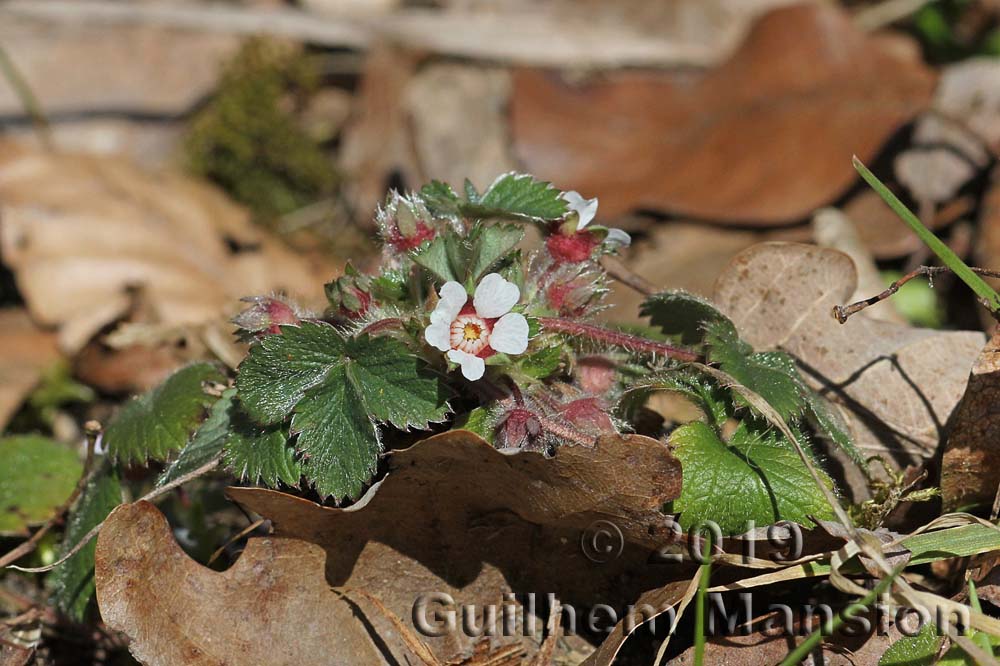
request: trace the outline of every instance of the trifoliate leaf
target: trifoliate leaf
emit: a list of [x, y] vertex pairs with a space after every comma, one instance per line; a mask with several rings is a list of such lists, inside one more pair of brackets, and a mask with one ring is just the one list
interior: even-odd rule
[[230, 428], [229, 410], [235, 397], [236, 389], [227, 389], [212, 407], [209, 415], [175, 459], [159, 477], [156, 482], [156, 487], [160, 487], [196, 470], [221, 454]]
[[298, 435], [295, 447], [303, 454], [301, 463], [304, 474], [323, 495], [356, 497], [375, 469], [380, 446], [376, 420], [403, 429], [428, 427], [429, 423], [443, 421], [448, 411], [448, 394], [439, 376], [433, 373], [398, 340], [388, 337], [345, 339], [331, 326], [309, 321], [298, 328], [284, 327], [282, 335], [269, 336], [253, 349], [240, 367], [236, 388], [245, 410], [261, 424], [278, 424], [294, 408], [291, 430]]
[[460, 198], [448, 184], [434, 180], [421, 188], [419, 195], [428, 210], [437, 217], [458, 217]]
[[264, 425], [280, 423], [288, 415], [307, 389], [321, 381], [333, 364], [343, 357], [346, 344], [344, 339], [332, 326], [313, 322], [306, 322], [299, 326], [284, 326], [281, 335], [268, 335], [252, 348], [238, 369], [236, 385], [243, 407], [254, 420]]
[[496, 224], [488, 226], [477, 226], [470, 237], [470, 243], [472, 250], [472, 256], [468, 276], [473, 283], [478, 283], [479, 279], [493, 268], [500, 261], [511, 254], [517, 245], [524, 238], [524, 230], [521, 226]]
[[[116, 470], [104, 460], [103, 465], [90, 481], [70, 514], [59, 555], [65, 554], [78, 544], [80, 540], [122, 502], [120, 482]], [[52, 590], [54, 605], [76, 621], [84, 621], [89, 602], [94, 593], [94, 558], [96, 543], [95, 539], [54, 570], [47, 581]]]
[[692, 345], [700, 343], [705, 336], [705, 325], [717, 321], [730, 321], [715, 306], [705, 299], [683, 291], [678, 290], [663, 292], [651, 295], [641, 305], [640, 314], [645, 317], [649, 317], [651, 325], [659, 329], [663, 334], [678, 338], [682, 344]]
[[727, 320], [717, 320], [707, 324], [705, 339], [708, 349], [708, 359], [749, 389], [762, 397], [785, 419], [801, 415], [806, 405], [805, 390], [793, 360], [788, 355], [781, 352], [767, 352], [753, 353], [749, 345], [739, 339], [734, 326]]
[[[775, 431], [759, 431], [745, 422], [740, 424], [727, 443], [722, 440], [715, 429], [703, 423], [697, 422], [678, 427], [670, 436], [670, 442], [684, 469], [684, 483], [681, 495], [673, 504], [673, 510], [681, 513], [680, 524], [686, 528], [703, 520], [712, 520], [719, 524], [724, 534], [733, 534], [747, 530], [750, 519], [761, 527], [784, 519], [806, 525], [811, 518], [834, 519], [833, 510], [791, 444]], [[821, 472], [824, 480], [832, 488], [832, 481]]]
[[129, 402], [118, 414], [106, 429], [103, 440], [112, 459], [126, 464], [143, 463], [149, 459], [164, 460], [174, 451], [183, 447], [191, 433], [217, 398], [206, 393], [202, 386], [207, 382], [221, 382], [225, 379], [216, 366], [208, 363], [196, 363], [178, 370], [157, 387], [144, 395]]
[[83, 466], [76, 452], [65, 445], [44, 437], [31, 435], [0, 438], [0, 535], [24, 534], [28, 526], [44, 522], [69, 498], [82, 474]]
[[228, 407], [229, 428], [225, 442], [224, 460], [227, 467], [243, 480], [253, 483], [263, 483], [271, 487], [277, 487], [280, 482], [290, 486], [298, 486], [302, 472], [293, 449], [288, 444], [288, 429], [281, 425], [260, 426], [253, 422], [243, 411], [238, 400], [232, 400]]
[[537, 180], [532, 176], [524, 174], [508, 173], [495, 180], [477, 203], [463, 204], [460, 209], [464, 216], [482, 218], [509, 218], [536, 221], [545, 221], [556, 220], [564, 216], [568, 210], [567, 203], [561, 197], [561, 191], [546, 182]]

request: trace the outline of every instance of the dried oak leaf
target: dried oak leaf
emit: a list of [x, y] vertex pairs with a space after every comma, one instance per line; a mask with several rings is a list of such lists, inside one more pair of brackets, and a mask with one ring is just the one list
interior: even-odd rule
[[975, 360], [965, 393], [950, 423], [950, 434], [944, 450], [941, 477], [941, 488], [944, 510], [949, 511], [976, 504], [987, 504], [993, 501], [1000, 478], [1000, 398], [1000, 333], [995, 333]]
[[[507, 592], [537, 593], [539, 610], [547, 594], [579, 608], [601, 602], [622, 609], [646, 590], [658, 587], [680, 568], [649, 565], [650, 554], [669, 539], [669, 525], [661, 510], [665, 502], [677, 497], [681, 488], [681, 466], [663, 442], [640, 436], [602, 436], [594, 448], [563, 446], [552, 459], [535, 452], [502, 453], [471, 432], [453, 431], [426, 439], [389, 457], [389, 474], [354, 505], [346, 509], [328, 508], [286, 494], [263, 489], [231, 488], [228, 495], [243, 506], [271, 520], [276, 534], [320, 544], [327, 552], [327, 579], [332, 585], [367, 590], [397, 616], [413, 622], [415, 601], [423, 594], [445, 593], [460, 604], [499, 605]], [[443, 661], [470, 658], [475, 642], [459, 629], [425, 641]], [[497, 641], [516, 642], [524, 638], [498, 636]], [[529, 653], [538, 649], [533, 641], [526, 645]]]
[[717, 282], [714, 301], [736, 324], [742, 337], [757, 349], [783, 349], [795, 356], [811, 384], [847, 410], [857, 445], [865, 455], [882, 454], [899, 466], [923, 462], [937, 449], [946, 423], [965, 391], [969, 371], [984, 342], [979, 332], [920, 329], [856, 315], [841, 326], [831, 315], [834, 305], [847, 303], [857, 288], [856, 268], [848, 256], [838, 251], [800, 244], [766, 243], [748, 249], [736, 257]]
[[146, 172], [124, 159], [43, 152], [10, 141], [0, 143], [0, 253], [15, 277], [32, 317], [39, 323], [58, 327], [60, 346], [67, 351], [78, 351], [96, 331], [123, 315], [133, 303], [132, 292], [139, 290], [151, 320], [177, 325], [213, 322], [244, 295], [280, 290], [319, 300], [318, 286], [324, 279], [311, 273], [298, 257], [251, 223], [247, 211], [226, 199], [217, 189], [178, 174]]
[[329, 588], [324, 579], [324, 551], [313, 544], [286, 538], [252, 538], [237, 562], [227, 572], [215, 572], [190, 559], [175, 541], [166, 518], [150, 503], [143, 501], [120, 506], [108, 516], [97, 542], [95, 575], [98, 601], [104, 622], [130, 637], [130, 650], [137, 660], [148, 666], [221, 666], [225, 664], [264, 664], [295, 666], [342, 664], [374, 665], [384, 663], [378, 649], [350, 603]]
[[39, 329], [31, 320], [24, 308], [5, 308], [0, 311], [0, 431], [4, 430], [8, 422], [41, 378], [44, 371], [61, 358], [54, 334]]
[[579, 86], [571, 85], [548, 73], [523, 69], [514, 76], [511, 112], [516, 153], [530, 172], [601, 199], [601, 214], [613, 216], [635, 208], [649, 208], [716, 220], [766, 226], [801, 219], [847, 190], [857, 177], [851, 166], [851, 153], [867, 158], [874, 156], [887, 138], [927, 105], [935, 78], [907, 42], [861, 32], [844, 12], [826, 4], [809, 3], [771, 11], [757, 22], [740, 49], [724, 64], [703, 74], [624, 72]]

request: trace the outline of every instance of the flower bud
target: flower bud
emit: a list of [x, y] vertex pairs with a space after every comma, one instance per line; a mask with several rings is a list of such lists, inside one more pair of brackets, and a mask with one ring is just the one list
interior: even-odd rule
[[281, 333], [280, 326], [285, 325], [298, 325], [301, 320], [298, 307], [294, 304], [275, 297], [261, 296], [243, 298], [242, 301], [251, 303], [251, 306], [231, 320], [242, 332], [258, 336]]
[[394, 191], [387, 197], [386, 203], [377, 212], [377, 220], [382, 239], [391, 250], [397, 253], [404, 253], [414, 249], [437, 235], [437, 231], [433, 223], [431, 214], [426, 209], [422, 203], [401, 195]]
[[370, 293], [371, 281], [369, 277], [358, 272], [352, 265], [348, 264], [344, 275], [331, 282], [324, 285], [326, 295], [331, 306], [339, 314], [349, 319], [358, 319], [366, 314], [373, 298]]

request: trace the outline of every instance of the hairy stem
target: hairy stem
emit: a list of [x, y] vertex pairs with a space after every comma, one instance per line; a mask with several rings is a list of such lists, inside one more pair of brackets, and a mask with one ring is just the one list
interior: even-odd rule
[[376, 321], [368, 325], [360, 331], [359, 335], [371, 335], [386, 329], [393, 328], [400, 328], [404, 325], [402, 319], [398, 318], [388, 318]]
[[690, 350], [599, 326], [556, 317], [539, 317], [539, 323], [547, 330], [584, 338], [595, 341], [611, 344], [631, 351], [655, 354], [660, 354], [679, 361], [691, 362], [699, 360], [699, 355]]

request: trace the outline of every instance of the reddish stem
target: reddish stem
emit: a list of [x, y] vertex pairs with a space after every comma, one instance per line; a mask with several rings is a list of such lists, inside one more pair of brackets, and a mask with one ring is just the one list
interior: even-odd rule
[[693, 351], [641, 337], [593, 325], [556, 317], [540, 317], [539, 322], [545, 329], [615, 345], [631, 351], [660, 354], [676, 360], [690, 362], [699, 360], [699, 355]]
[[400, 328], [404, 325], [402, 319], [398, 318], [388, 318], [376, 321], [368, 325], [359, 332], [359, 335], [370, 335], [389, 328]]

